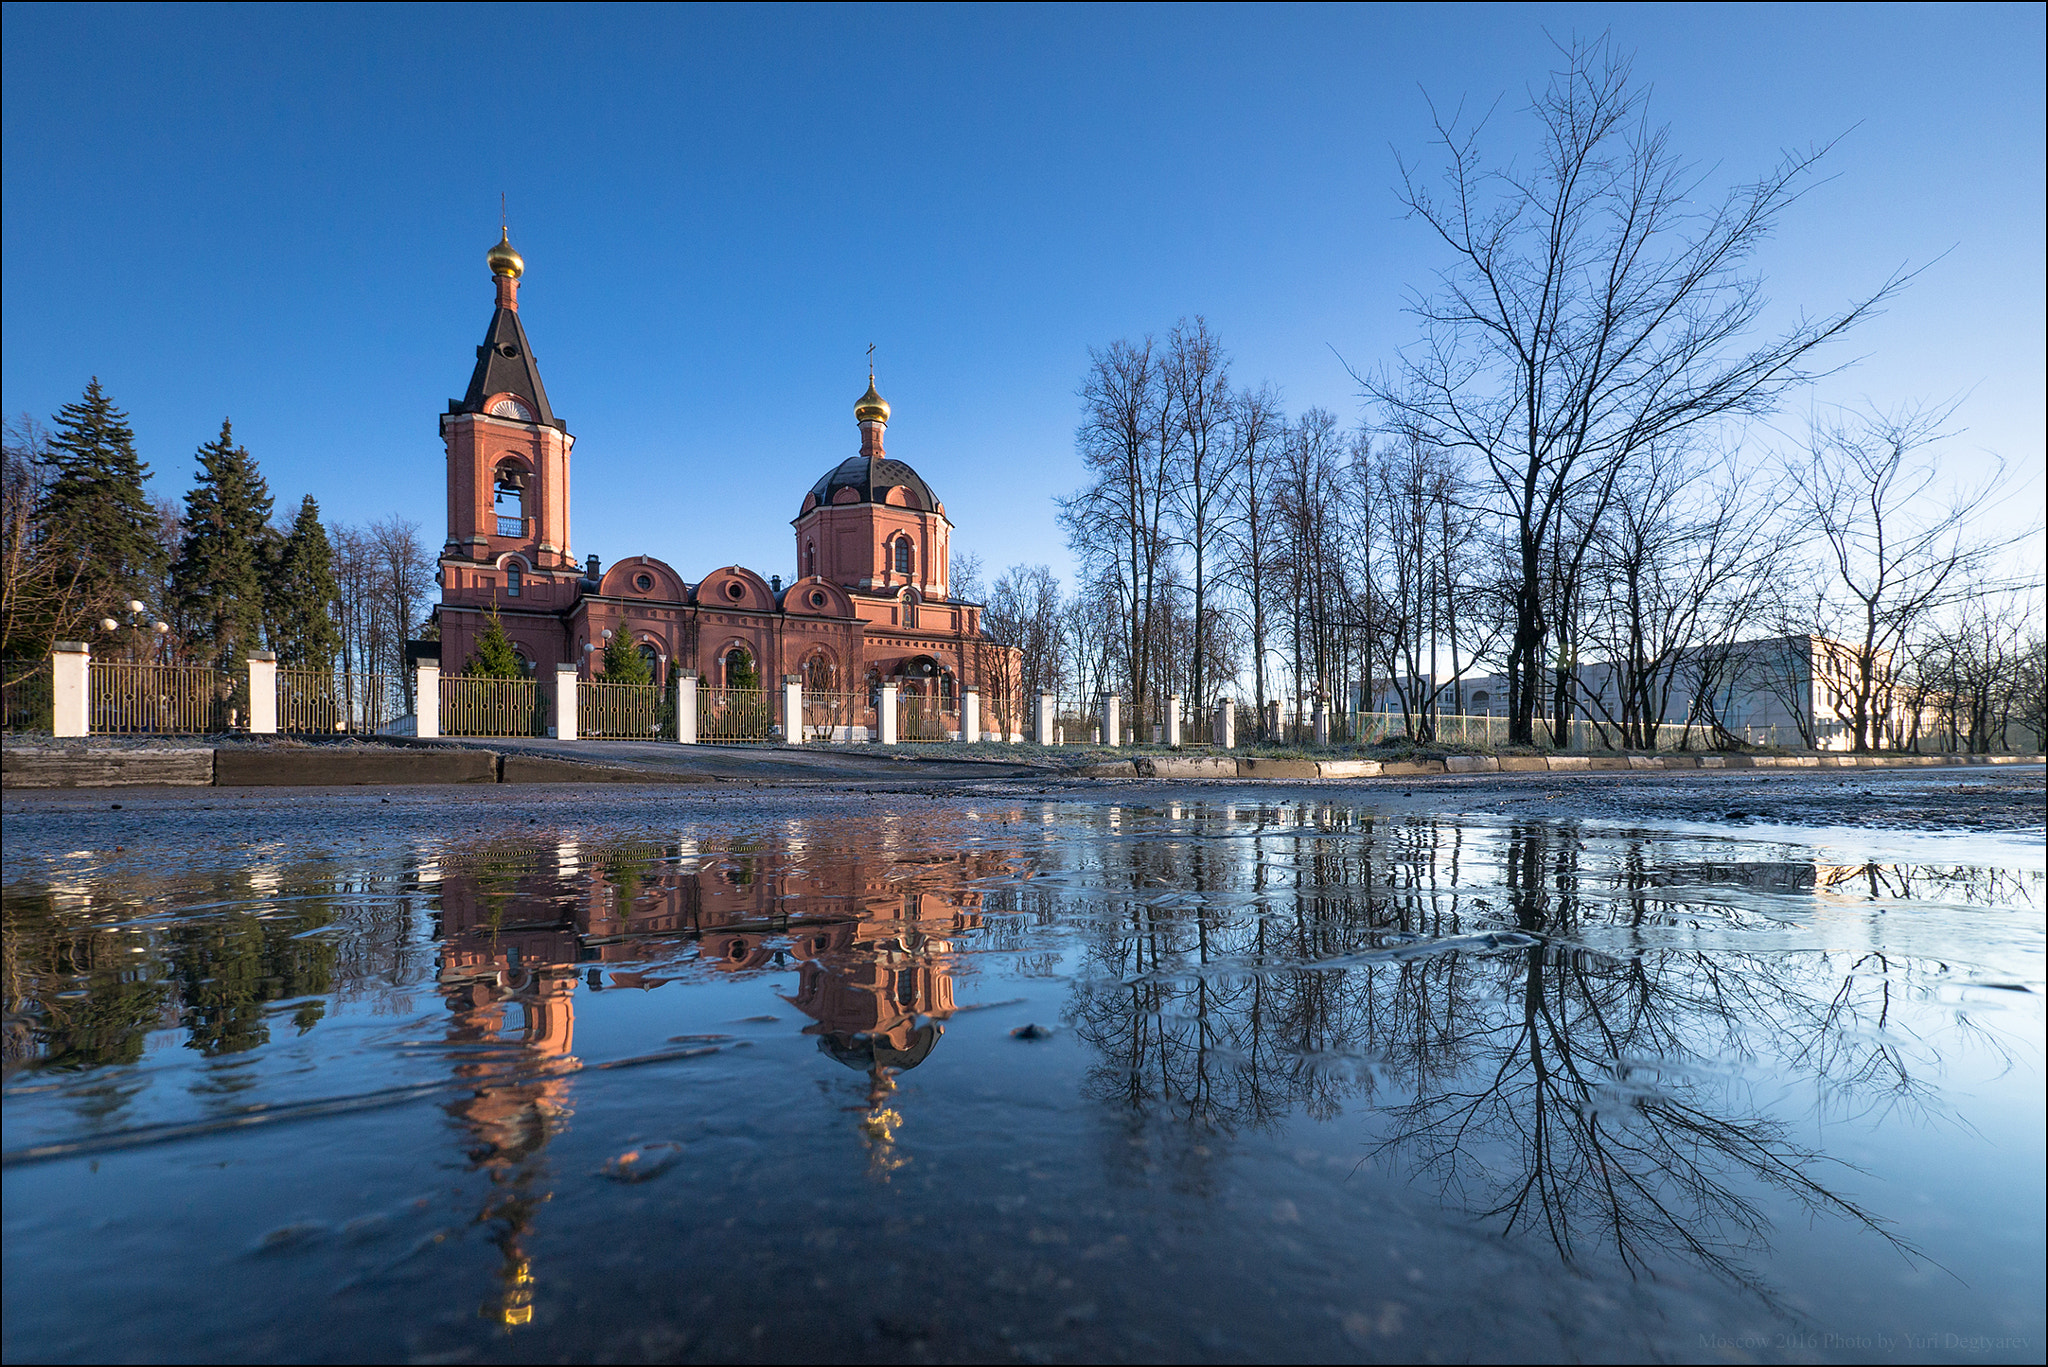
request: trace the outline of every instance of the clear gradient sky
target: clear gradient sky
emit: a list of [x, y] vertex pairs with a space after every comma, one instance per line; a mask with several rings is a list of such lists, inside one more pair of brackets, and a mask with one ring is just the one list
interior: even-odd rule
[[2044, 14], [2043, 6], [1074, 8], [120, 7], [9, 5], [4, 10], [4, 348], [4, 409], [46, 416], [97, 373], [133, 417], [159, 493], [182, 494], [199, 445], [230, 415], [286, 511], [309, 491], [336, 520], [410, 515], [436, 544], [445, 526], [437, 417], [464, 388], [492, 303], [483, 254], [496, 238], [501, 191], [528, 268], [520, 302], [554, 407], [576, 435], [575, 551], [662, 556], [691, 578], [727, 562], [790, 573], [790, 519], [816, 476], [858, 448], [851, 412], [871, 341], [894, 414], [888, 445], [934, 485], [969, 548], [989, 563], [1067, 562], [1050, 497], [1081, 482], [1072, 442], [1086, 348], [1204, 313], [1234, 354], [1236, 374], [1355, 420], [1359, 401], [1340, 360], [1372, 366], [1415, 335], [1402, 301], [1442, 260], [1394, 200], [1395, 153], [1427, 158], [1427, 102], [1492, 104], [1504, 135], [1521, 136], [1527, 91], [1553, 64], [1548, 34], [1608, 32], [1631, 52], [1678, 149], [1729, 182], [1756, 175], [1785, 149], [1839, 137], [1822, 184], [1791, 214], [1761, 263], [1782, 306], [1833, 309], [1902, 265], [1928, 267], [1912, 290], [1836, 355], [1859, 363], [1816, 396], [1831, 401], [1961, 398], [1953, 467], [1967, 478], [2005, 457], [2007, 516], [2037, 521], [2043, 492]]

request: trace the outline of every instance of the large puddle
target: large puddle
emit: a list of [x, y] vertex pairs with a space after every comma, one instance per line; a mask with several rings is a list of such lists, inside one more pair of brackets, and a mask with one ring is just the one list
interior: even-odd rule
[[1031, 800], [794, 820], [692, 818], [673, 830], [591, 828], [324, 850], [252, 849], [213, 863], [59, 862], [5, 886], [5, 1355], [7, 1359], [1659, 1359], [2040, 1360], [2043, 1337], [2043, 863], [2039, 837], [1855, 837], [1396, 816], [1336, 804], [1105, 806]]

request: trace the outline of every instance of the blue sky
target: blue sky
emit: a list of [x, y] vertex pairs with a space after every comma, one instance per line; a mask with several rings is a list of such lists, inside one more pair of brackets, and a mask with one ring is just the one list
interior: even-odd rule
[[1427, 158], [1427, 102], [1492, 104], [1507, 148], [1561, 35], [1606, 32], [1630, 52], [1677, 147], [1722, 183], [1754, 176], [1786, 148], [1842, 139], [1760, 263], [1782, 308], [1835, 308], [1901, 265], [1928, 267], [1912, 290], [1836, 354], [1856, 366], [1823, 384], [1812, 401], [1961, 399], [1951, 465], [1966, 480], [2006, 459], [2010, 517], [2038, 520], [2043, 483], [2044, 13], [2042, 6], [1138, 8], [71, 7], [5, 8], [0, 386], [6, 411], [47, 415], [97, 373], [133, 416], [160, 493], [183, 493], [196, 447], [230, 415], [285, 508], [310, 491], [333, 519], [412, 516], [436, 545], [444, 528], [437, 416], [463, 389], [492, 304], [483, 254], [495, 239], [501, 191], [528, 267], [521, 308], [555, 407], [576, 434], [575, 550], [662, 556], [691, 578], [732, 561], [789, 573], [791, 519], [807, 486], [858, 445], [851, 414], [869, 342], [894, 413], [889, 450], [917, 466], [949, 506], [958, 544], [990, 562], [1067, 562], [1050, 497], [1077, 485], [1075, 390], [1091, 347], [1204, 313], [1234, 354], [1236, 375], [1355, 419], [1359, 403], [1340, 359], [1370, 367], [1414, 336], [1403, 291], [1426, 283], [1441, 257], [1394, 200], [1395, 153]]

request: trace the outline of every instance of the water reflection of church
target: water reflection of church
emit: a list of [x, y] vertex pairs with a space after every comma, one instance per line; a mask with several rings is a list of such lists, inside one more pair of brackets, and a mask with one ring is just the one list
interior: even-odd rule
[[549, 1058], [570, 1056], [575, 992], [652, 988], [697, 970], [725, 974], [796, 969], [799, 985], [786, 1000], [809, 1017], [823, 1053], [860, 1069], [914, 1067], [929, 1055], [954, 1007], [952, 937], [978, 925], [982, 893], [969, 884], [994, 872], [995, 857], [965, 853], [905, 865], [878, 851], [837, 851], [830, 862], [736, 847], [584, 850], [564, 844], [545, 867], [449, 870], [441, 876], [441, 981], [454, 1010], [500, 1010], [514, 1004], [525, 1014], [519, 1035], [528, 1047]]
[[868, 1075], [867, 1109], [860, 1126], [873, 1169], [883, 1175], [898, 1165], [892, 1145], [902, 1118], [889, 1103], [895, 1074], [927, 1060], [955, 1009], [953, 938], [979, 925], [982, 893], [971, 884], [998, 871], [1000, 857], [966, 852], [900, 863], [883, 848], [835, 849], [826, 860], [791, 852], [680, 843], [663, 848], [559, 845], [537, 860], [529, 847], [495, 864], [487, 853], [462, 868], [440, 870], [440, 985], [448, 1006], [456, 1075], [471, 1086], [447, 1109], [470, 1137], [470, 1161], [493, 1182], [483, 1215], [503, 1253], [500, 1294], [483, 1312], [514, 1325], [531, 1318], [535, 1274], [524, 1245], [534, 1214], [551, 1193], [541, 1152], [569, 1114], [577, 994], [652, 988], [697, 974], [797, 973], [796, 991], [783, 998], [805, 1015], [824, 1055]]

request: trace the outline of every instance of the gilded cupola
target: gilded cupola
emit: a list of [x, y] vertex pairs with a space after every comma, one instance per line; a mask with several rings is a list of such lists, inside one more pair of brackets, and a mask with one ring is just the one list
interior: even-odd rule
[[524, 265], [522, 256], [509, 244], [509, 228], [502, 231], [500, 243], [495, 245], [487, 254], [487, 262], [494, 276], [505, 276], [515, 280], [523, 274]]
[[871, 373], [870, 382], [865, 393], [856, 403], [855, 414], [857, 422], [863, 423], [872, 422], [887, 423], [891, 412], [889, 403], [878, 393]]

